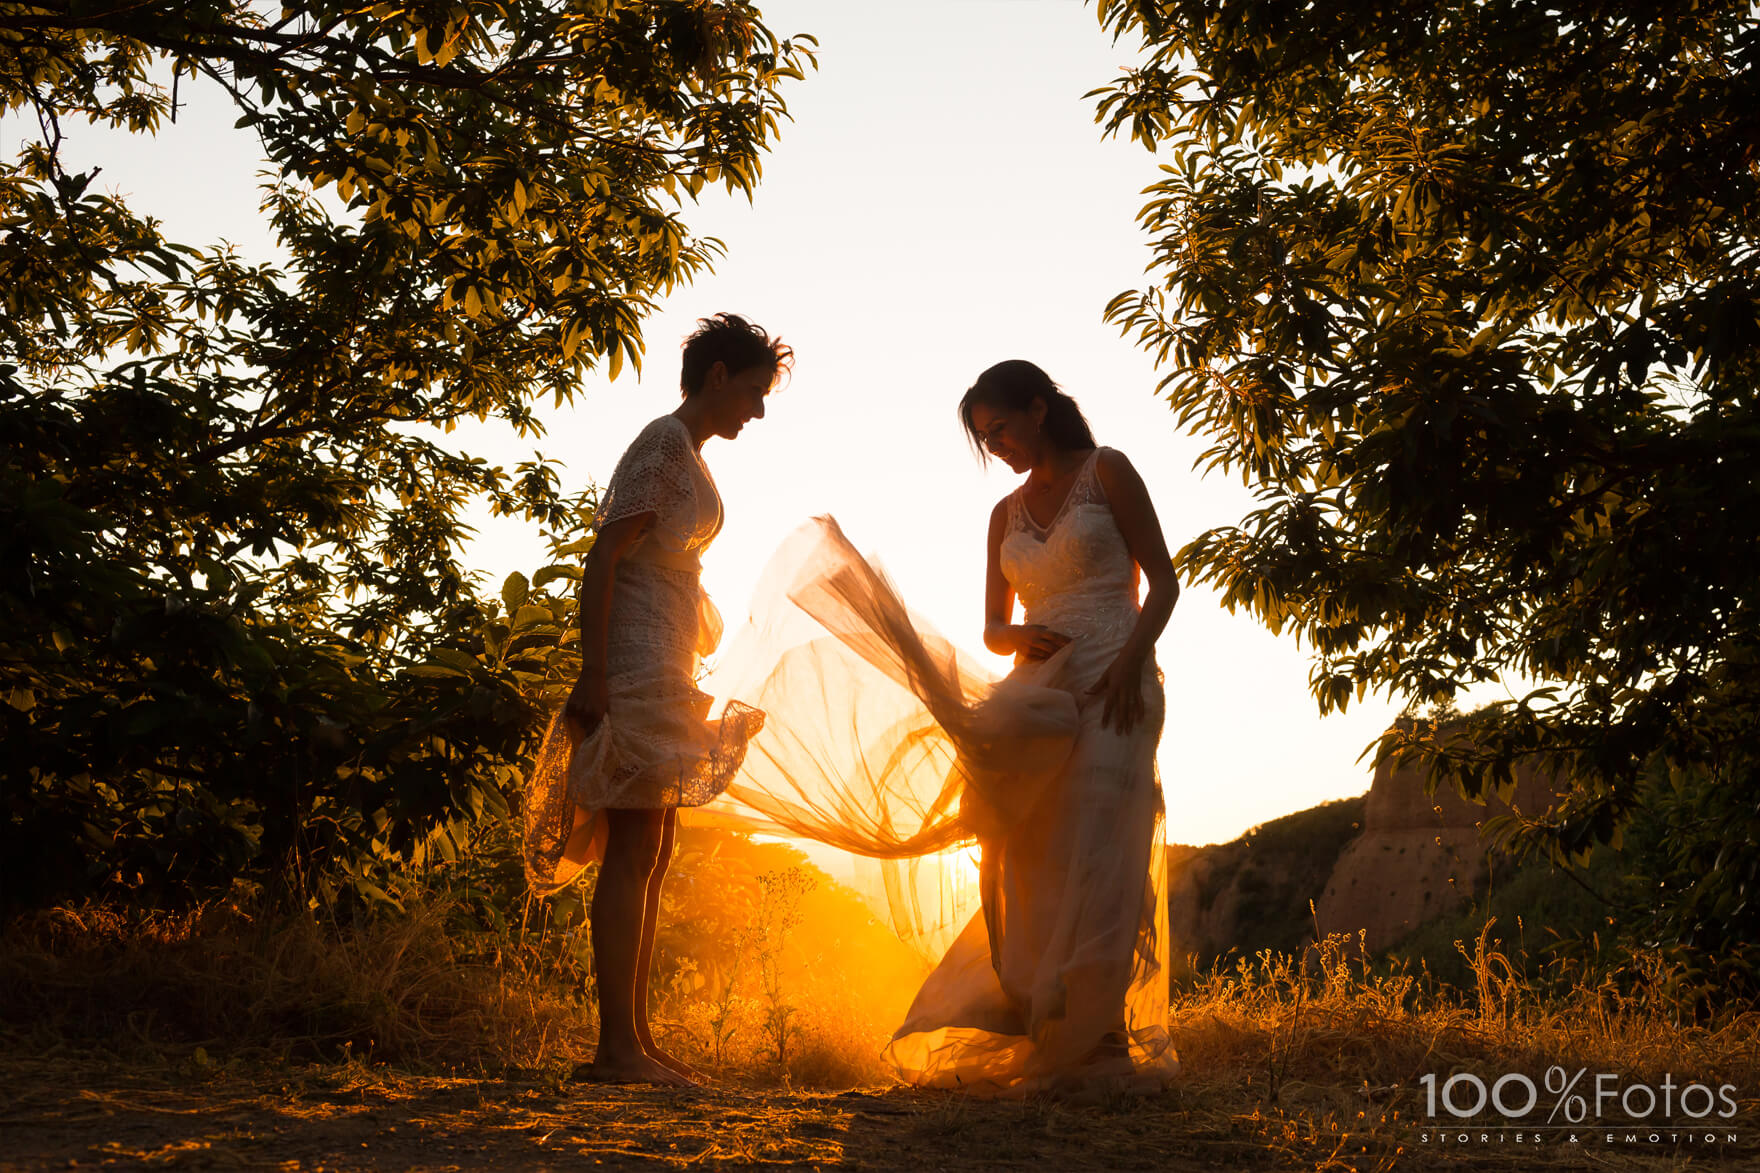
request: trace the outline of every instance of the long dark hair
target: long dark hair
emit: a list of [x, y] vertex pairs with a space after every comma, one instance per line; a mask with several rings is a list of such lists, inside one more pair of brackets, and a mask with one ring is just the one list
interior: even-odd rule
[[1061, 390], [1045, 371], [1029, 361], [1016, 359], [999, 363], [982, 372], [960, 400], [958, 411], [971, 443], [982, 459], [989, 460], [990, 454], [972, 419], [973, 408], [979, 403], [997, 410], [1027, 411], [1035, 400], [1044, 400], [1047, 409], [1042, 428], [1045, 438], [1057, 448], [1068, 451], [1084, 451], [1097, 446], [1089, 425], [1075, 400]]

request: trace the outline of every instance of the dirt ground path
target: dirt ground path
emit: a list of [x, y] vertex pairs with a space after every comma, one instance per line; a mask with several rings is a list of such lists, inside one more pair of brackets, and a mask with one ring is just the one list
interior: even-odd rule
[[659, 1167], [775, 1166], [897, 1169], [941, 1166], [955, 1149], [976, 1169], [1013, 1168], [1053, 1160], [1050, 1168], [1208, 1168], [1180, 1157], [1158, 1132], [1166, 1119], [1053, 1106], [975, 1104], [965, 1099], [882, 1089], [821, 1094], [723, 1087], [680, 1091], [513, 1079], [404, 1078], [346, 1069], [312, 1073], [219, 1074], [179, 1085], [87, 1071], [79, 1088], [48, 1081], [9, 1090], [0, 1129], [0, 1167], [11, 1169], [100, 1168], [215, 1168], [304, 1170], [515, 1170]]
[[51, 1059], [8, 1061], [0, 1073], [0, 1169], [500, 1170], [789, 1167], [835, 1169], [1242, 1170], [1498, 1169], [1571, 1168], [1620, 1169], [1732, 1168], [1733, 1153], [1526, 1152], [1512, 1144], [1444, 1152], [1387, 1134], [1306, 1136], [1248, 1104], [1233, 1118], [1174, 1088], [1159, 1097], [1085, 1106], [1051, 1102], [997, 1103], [891, 1088], [825, 1093], [725, 1086], [678, 1091], [559, 1082], [536, 1074], [495, 1079], [402, 1075], [356, 1064], [330, 1067], [188, 1065], [167, 1070]]

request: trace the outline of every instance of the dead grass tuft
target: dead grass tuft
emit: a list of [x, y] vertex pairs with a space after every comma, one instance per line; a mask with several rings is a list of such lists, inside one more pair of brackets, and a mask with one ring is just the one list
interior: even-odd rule
[[585, 1056], [577, 1004], [530, 972], [531, 961], [504, 954], [497, 965], [469, 957], [452, 931], [444, 902], [413, 905], [406, 916], [372, 918], [345, 927], [302, 916], [262, 924], [235, 905], [174, 917], [154, 916], [135, 921], [104, 909], [57, 909], [8, 927], [0, 959], [0, 1021], [12, 1032], [44, 1042], [94, 1046], [128, 1055], [217, 1047], [295, 1059], [360, 1058], [434, 1069], [568, 1064]]

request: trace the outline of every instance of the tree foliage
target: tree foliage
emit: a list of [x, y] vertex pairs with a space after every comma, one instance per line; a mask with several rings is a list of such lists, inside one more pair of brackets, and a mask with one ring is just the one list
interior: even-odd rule
[[[40, 132], [0, 168], [0, 677], [8, 896], [30, 900], [117, 883], [183, 896], [249, 871], [304, 886], [329, 868], [365, 880], [374, 860], [444, 849], [459, 821], [500, 811], [527, 751], [546, 689], [570, 671], [568, 558], [579, 554], [584, 497], [564, 493], [555, 466], [538, 454], [511, 472], [445, 447], [441, 429], [494, 416], [535, 435], [537, 399], [569, 400], [586, 371], [640, 362], [642, 315], [713, 261], [720, 242], [691, 234], [679, 210], [712, 184], [750, 196], [785, 112], [778, 90], [811, 64], [811, 40], [780, 41], [742, 0], [475, 0], [407, 5], [290, 1], [277, 10], [239, 1], [0, 3], [0, 113]], [[63, 132], [80, 121], [152, 136], [196, 86], [218, 87], [269, 158], [262, 207], [281, 254], [273, 263], [165, 238], [158, 224], [67, 163]], [[559, 563], [487, 600], [460, 561], [464, 510], [478, 502], [547, 527]]]
[[1381, 751], [1424, 759], [1470, 794], [1510, 783], [1516, 762], [1534, 762], [1573, 786], [1552, 814], [1504, 830], [1573, 856], [1618, 836], [1651, 761], [1709, 784], [1727, 846], [1689, 900], [1670, 894], [1666, 933], [1706, 941], [1757, 937], [1760, 691], [1759, 274], [1755, 264], [1760, 188], [1760, 29], [1747, 0], [1671, 0], [1651, 5], [1493, 0], [1466, 5], [1101, 0], [1102, 24], [1147, 45], [1144, 63], [1095, 93], [1101, 122], [1167, 156], [1139, 219], [1153, 239], [1149, 285], [1112, 301], [1108, 316], [1157, 357], [1179, 422], [1213, 439], [1204, 462], [1255, 487], [1260, 505], [1239, 524], [1205, 532], [1179, 553], [1183, 570], [1315, 650], [1312, 688], [1324, 712], [1373, 690], [1434, 703], [1496, 678], [1534, 681], [1532, 691], [1479, 716], [1471, 740], [1392, 731]]

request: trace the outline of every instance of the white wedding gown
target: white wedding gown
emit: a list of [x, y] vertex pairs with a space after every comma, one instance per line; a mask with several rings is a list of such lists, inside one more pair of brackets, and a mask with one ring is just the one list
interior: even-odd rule
[[[1031, 622], [1068, 635], [1071, 642], [1045, 661], [1021, 663], [1001, 682], [988, 679], [908, 613], [889, 582], [824, 518], [792, 541], [773, 564], [749, 627], [711, 688], [731, 703], [748, 705], [769, 715], [726, 794], [704, 810], [741, 824], [814, 839], [864, 855], [903, 860], [978, 841], [983, 903], [922, 986], [885, 1055], [906, 1082], [1007, 1097], [1071, 1089], [1154, 1091], [1178, 1069], [1168, 1029], [1169, 991], [1161, 796], [1154, 761], [1165, 710], [1160, 675], [1152, 663], [1143, 668], [1144, 716], [1128, 734], [1101, 726], [1102, 698], [1088, 694], [1132, 632], [1138, 616], [1137, 571], [1095, 473], [1096, 454], [1091, 454], [1057, 516], [1042, 528], [1012, 494], [1000, 561]], [[894, 906], [902, 931], [913, 930], [909, 908]]]

